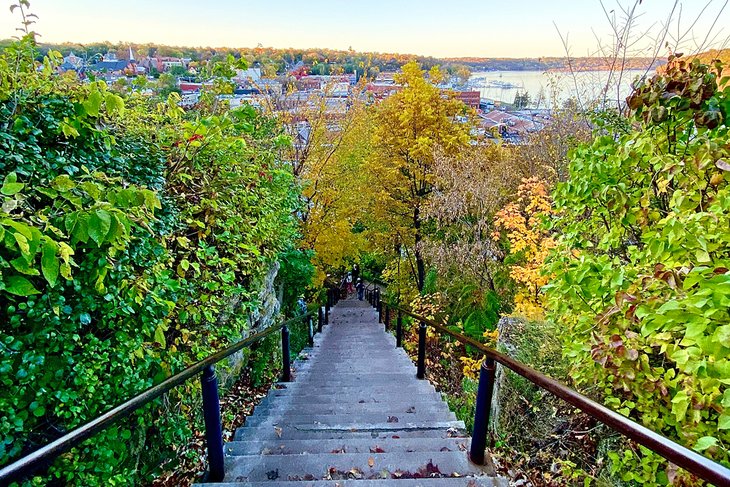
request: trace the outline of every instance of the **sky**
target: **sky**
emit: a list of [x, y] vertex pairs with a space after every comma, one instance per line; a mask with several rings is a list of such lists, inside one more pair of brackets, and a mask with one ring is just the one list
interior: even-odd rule
[[[40, 42], [71, 42], [83, 44], [98, 41], [152, 43], [184, 46], [253, 47], [259, 44], [268, 47], [353, 49], [357, 51], [406, 53], [439, 57], [520, 57], [563, 56], [565, 51], [559, 32], [567, 37], [572, 56], [597, 55], [597, 36], [605, 41], [610, 38], [610, 27], [599, 0], [305, 0], [250, 1], [246, 0], [31, 0], [31, 9], [39, 18], [34, 28], [41, 35]], [[700, 42], [715, 22], [715, 47], [722, 47], [730, 33], [730, 6], [718, 17], [718, 13], [727, 0], [710, 0], [710, 4], [691, 31]], [[651, 31], [656, 33], [669, 16], [675, 0], [642, 0], [636, 32]], [[675, 14], [672, 32], [677, 32], [676, 21], [680, 18], [680, 30], [686, 30], [709, 0], [683, 0], [681, 17]], [[21, 20], [5, 8], [0, 15], [0, 38], [10, 38]], [[607, 11], [619, 12], [617, 4], [632, 4], [635, 0], [603, 0]], [[643, 50], [650, 43], [643, 41], [635, 45]], [[682, 48], [693, 52], [696, 42]]]

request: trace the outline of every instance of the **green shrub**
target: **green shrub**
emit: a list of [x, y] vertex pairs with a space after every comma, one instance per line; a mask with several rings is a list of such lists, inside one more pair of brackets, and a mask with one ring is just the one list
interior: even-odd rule
[[[632, 129], [618, 137], [603, 135], [573, 153], [568, 181], [559, 185], [554, 195], [559, 214], [553, 228], [561, 238], [550, 268], [553, 278], [548, 288], [553, 320], [564, 328], [564, 350], [572, 366], [572, 375], [580, 389], [634, 420], [722, 463], [730, 464], [730, 313], [730, 185], [730, 139], [727, 122], [730, 111], [730, 87], [718, 88], [718, 74], [722, 69], [674, 58], [663, 73], [637, 86], [628, 101], [633, 117]], [[642, 448], [612, 456], [616, 471], [623, 466], [622, 480], [656, 485], [667, 476], [667, 463]]]
[[[0, 61], [0, 318], [0, 465], [6, 464], [99, 415], [184, 367], [239, 338], [248, 327], [247, 311], [254, 308], [264, 276], [283, 250], [292, 248], [296, 238], [295, 212], [299, 194], [290, 172], [277, 155], [288, 142], [275, 122], [248, 106], [229, 112], [182, 112], [175, 97], [153, 100], [136, 94], [119, 96], [99, 80], [86, 83], [54, 72], [60, 56], [51, 52], [39, 69], [31, 36], [5, 49]], [[186, 442], [198, 413], [198, 384], [193, 381], [88, 441], [52, 465], [48, 478], [34, 480], [37, 485], [55, 481], [71, 485], [133, 485], [150, 479], [164, 462], [176, 459], [175, 448]]]

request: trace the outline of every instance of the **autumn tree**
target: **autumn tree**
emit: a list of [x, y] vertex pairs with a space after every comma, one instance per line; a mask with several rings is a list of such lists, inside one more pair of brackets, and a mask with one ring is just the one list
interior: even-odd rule
[[454, 155], [469, 145], [471, 128], [470, 113], [465, 105], [459, 101], [444, 96], [434, 84], [444, 79], [442, 73], [435, 67], [426, 74], [415, 61], [404, 66], [394, 80], [404, 88], [381, 103], [375, 110], [375, 124], [372, 142], [372, 153], [367, 162], [367, 168], [373, 200], [373, 213], [378, 225], [387, 234], [390, 244], [395, 239], [407, 249], [412, 274], [419, 290], [423, 289], [426, 271], [424, 256], [421, 244], [424, 238], [425, 207], [434, 190], [436, 179], [434, 171], [434, 152], [438, 149], [448, 155]]
[[367, 155], [370, 125], [366, 108], [359, 99], [360, 90], [357, 86], [349, 97], [334, 97], [335, 85], [329, 85], [314, 93], [290, 92], [270, 101], [271, 108], [278, 116], [292, 141], [287, 157], [292, 171], [302, 188], [302, 204], [298, 214], [302, 239], [302, 248], [312, 252], [312, 259], [321, 281], [327, 271], [343, 267], [357, 258], [365, 243], [361, 236], [353, 233], [353, 229], [360, 219], [361, 205], [359, 205], [358, 175], [362, 173], [361, 166]]
[[513, 176], [518, 173], [514, 159], [515, 149], [497, 144], [485, 146], [476, 146], [465, 149], [456, 158], [439, 152], [434, 161], [433, 169], [438, 181], [437, 190], [425, 207], [425, 214], [431, 220], [436, 231], [425, 241], [424, 250], [430, 263], [438, 269], [441, 276], [458, 275], [460, 280], [472, 283], [484, 291], [498, 291], [495, 279], [504, 259], [504, 251], [493, 238], [495, 213], [506, 204], [516, 188], [519, 180]]

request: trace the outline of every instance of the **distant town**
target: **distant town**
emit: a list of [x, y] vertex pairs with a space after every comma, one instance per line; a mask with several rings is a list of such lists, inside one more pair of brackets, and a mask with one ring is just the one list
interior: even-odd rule
[[[213, 86], [215, 77], [205, 69], [209, 62], [226, 58], [244, 59], [248, 68], [236, 70], [230, 78], [231, 93], [217, 95], [233, 108], [246, 104], [269, 109], [275, 112], [292, 112], [315, 100], [324, 101], [327, 116], [336, 119], [345, 114], [353, 97], [360, 97], [369, 103], [378, 102], [403, 88], [396, 83], [396, 71], [409, 59], [406, 55], [357, 53], [350, 51], [278, 50], [260, 47], [247, 50], [227, 50], [176, 48], [133, 45], [128, 46], [104, 44], [90, 46], [68, 45], [42, 46], [46, 50], [58, 50], [64, 54], [60, 72], [76, 72], [80, 78], [103, 79], [120, 89], [137, 90], [145, 93], [178, 92], [182, 107], [192, 107], [199, 102], [201, 94]], [[495, 59], [465, 58], [441, 60], [426, 57], [416, 58], [424, 68], [439, 65], [449, 77], [438, 85], [446, 96], [455, 97], [476, 112], [482, 138], [520, 144], [528, 134], [539, 131], [551, 118], [551, 109], [534, 102], [528, 92], [501, 80], [477, 81], [470, 78], [473, 71], [506, 70], [566, 70], [570, 63], [563, 58], [517, 59]], [[517, 90], [511, 103], [483, 97], [483, 88], [512, 89]], [[571, 62], [578, 69], [602, 69], [608, 64], [601, 59], [581, 58]], [[652, 67], [658, 63], [651, 59], [633, 59], [626, 62], [626, 69]], [[296, 120], [296, 138], [305, 138], [308, 132], [306, 120]]]

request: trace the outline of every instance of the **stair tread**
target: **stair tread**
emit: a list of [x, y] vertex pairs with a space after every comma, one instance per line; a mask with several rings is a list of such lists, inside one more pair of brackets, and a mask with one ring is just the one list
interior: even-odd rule
[[492, 477], [464, 477], [460, 478], [434, 478], [412, 479], [399, 479], [357, 480], [353, 479], [341, 480], [297, 481], [281, 481], [245, 482], [201, 483], [192, 485], [199, 487], [394, 487], [508, 487], [508, 482], [504, 479]]
[[444, 476], [481, 475], [490, 475], [494, 472], [489, 467], [484, 468], [471, 464], [463, 452], [415, 452], [371, 453], [337, 453], [288, 455], [284, 456], [268, 455], [245, 455], [226, 458], [226, 481], [252, 481], [273, 480], [269, 474], [273, 471], [278, 471], [278, 479], [287, 480], [291, 477], [302, 479], [306, 476], [313, 475], [313, 480], [325, 479], [331, 469], [348, 473], [354, 469], [360, 470], [364, 478], [379, 478], [384, 471], [389, 475], [398, 472], [416, 472], [425, 471], [429, 463], [436, 467]]
[[397, 438], [371, 438], [351, 439], [346, 442], [339, 439], [293, 440], [284, 440], [280, 439], [263, 441], [257, 440], [228, 442], [225, 447], [225, 454], [230, 455], [252, 454], [271, 455], [285, 455], [305, 453], [333, 453], [337, 452], [348, 453], [390, 452], [401, 451], [447, 451], [465, 451], [470, 443], [470, 438]]

